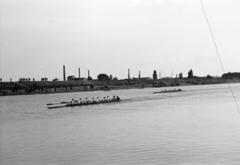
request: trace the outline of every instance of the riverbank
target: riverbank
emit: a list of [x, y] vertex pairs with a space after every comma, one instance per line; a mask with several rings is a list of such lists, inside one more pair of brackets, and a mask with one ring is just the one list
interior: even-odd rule
[[137, 79], [129, 80], [118, 80], [100, 81], [96, 80], [84, 81], [39, 81], [17, 82], [0, 82], [0, 96], [19, 95], [40, 94], [59, 93], [74, 92], [97, 91], [106, 91], [124, 89], [135, 89], [150, 88], [171, 87], [178, 86], [201, 85], [213, 84], [236, 83], [240, 83], [240, 79], [236, 78], [229, 79], [215, 78], [208, 79], [206, 78], [181, 78], [183, 79], [175, 78], [169, 78], [167, 79], [162, 79], [152, 80], [154, 79], [146, 80]]

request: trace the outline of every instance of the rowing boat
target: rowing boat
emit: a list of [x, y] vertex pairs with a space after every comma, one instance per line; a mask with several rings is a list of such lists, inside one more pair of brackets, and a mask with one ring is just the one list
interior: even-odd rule
[[177, 92], [181, 92], [183, 90], [180, 89], [178, 90], [166, 90], [158, 92], [153, 92], [153, 94], [164, 93], [168, 93]]
[[72, 104], [68, 103], [64, 105], [58, 106], [51, 106], [47, 108], [49, 109], [59, 108], [68, 107], [83, 106], [91, 105], [104, 104], [105, 104], [109, 103], [107, 104], [111, 103], [124, 102], [132, 100], [130, 99], [124, 99], [120, 100], [110, 101], [111, 102], [108, 101], [96, 103], [92, 103], [82, 104]]

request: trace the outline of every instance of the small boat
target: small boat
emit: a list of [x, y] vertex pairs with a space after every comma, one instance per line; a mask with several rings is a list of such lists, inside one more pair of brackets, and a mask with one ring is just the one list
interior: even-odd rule
[[98, 102], [91, 103], [77, 104], [72, 104], [68, 103], [64, 105], [58, 106], [52, 106], [46, 108], [50, 109], [58, 108], [69, 107], [81, 106], [94, 105], [101, 104], [105, 104], [109, 103], [107, 104], [111, 103], [124, 102], [132, 100], [130, 99], [121, 99], [123, 100], [108, 101], [100, 102], [96, 103]]
[[168, 93], [177, 92], [181, 92], [183, 90], [179, 89], [176, 89], [178, 90], [165, 90], [158, 92], [153, 92], [153, 94], [164, 93]]

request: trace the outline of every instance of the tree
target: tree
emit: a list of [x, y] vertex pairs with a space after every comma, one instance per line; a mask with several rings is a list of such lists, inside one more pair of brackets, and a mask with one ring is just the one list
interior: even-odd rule
[[87, 79], [88, 80], [92, 80], [92, 77], [89, 76]]
[[188, 73], [188, 78], [193, 78], [193, 73], [192, 68]]
[[212, 79], [212, 76], [208, 75], [205, 77], [208, 79]]
[[182, 79], [183, 78], [183, 74], [181, 73], [179, 73], [179, 78]]
[[109, 80], [109, 78], [107, 74], [101, 73], [103, 74], [100, 74], [97, 76], [98, 80]]
[[156, 70], [154, 70], [153, 75], [153, 79], [157, 79], [157, 74]]

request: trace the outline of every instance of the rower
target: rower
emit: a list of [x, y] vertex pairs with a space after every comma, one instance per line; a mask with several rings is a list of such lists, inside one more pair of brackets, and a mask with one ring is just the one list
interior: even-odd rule
[[97, 96], [96, 103], [99, 103], [99, 97], [98, 98]]
[[70, 105], [68, 104], [73, 104], [74, 99], [71, 100], [71, 101], [66, 104]]
[[86, 97], [85, 104], [88, 104], [88, 98], [87, 99]]
[[95, 103], [96, 101], [95, 102], [94, 98], [92, 98], [92, 102], [90, 103]]
[[111, 100], [108, 95], [107, 97], [107, 101], [110, 102]]
[[105, 97], [103, 98], [103, 102], [106, 102], [107, 101]]
[[79, 102], [79, 104], [82, 104], [82, 101], [80, 97]]
[[79, 103], [78, 100], [74, 100], [73, 103], [74, 104], [78, 104]]
[[89, 99], [87, 99], [87, 104], [90, 104], [91, 102], [91, 100]]
[[117, 96], [117, 101], [121, 101], [122, 100], [118, 97], [120, 96]]
[[115, 94], [112, 99], [112, 101], [115, 101], [116, 100], [115, 96]]

